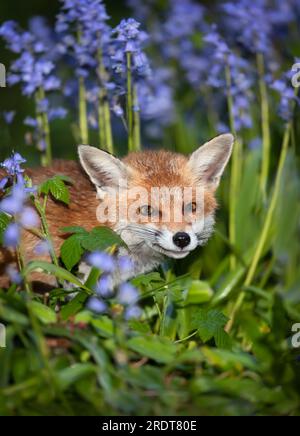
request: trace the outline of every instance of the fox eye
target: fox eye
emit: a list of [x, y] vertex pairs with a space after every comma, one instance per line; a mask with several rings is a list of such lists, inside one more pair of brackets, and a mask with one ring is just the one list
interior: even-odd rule
[[149, 205], [144, 205], [139, 208], [139, 213], [143, 216], [151, 216], [155, 214], [155, 210]]
[[197, 208], [197, 206], [195, 202], [191, 202], [186, 205], [184, 205], [184, 212], [183, 210], [184, 214], [186, 214], [195, 213]]

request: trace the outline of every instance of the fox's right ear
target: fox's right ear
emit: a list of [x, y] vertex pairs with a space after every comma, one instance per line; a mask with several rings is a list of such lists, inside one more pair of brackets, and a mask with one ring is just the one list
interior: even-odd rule
[[96, 186], [98, 192], [106, 189], [107, 188], [112, 188], [127, 187], [127, 182], [128, 172], [126, 166], [121, 161], [105, 151], [86, 145], [80, 145], [78, 148], [79, 158], [83, 168], [91, 180]]

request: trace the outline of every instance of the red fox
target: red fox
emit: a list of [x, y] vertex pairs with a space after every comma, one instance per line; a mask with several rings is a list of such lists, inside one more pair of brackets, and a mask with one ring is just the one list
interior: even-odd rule
[[[51, 168], [28, 169], [26, 172], [36, 186], [53, 175], [62, 174], [70, 177], [73, 182], [70, 186], [70, 204], [67, 206], [50, 199], [47, 210], [47, 218], [55, 250], [59, 257], [61, 246], [67, 236], [61, 232], [61, 228], [69, 226], [80, 226], [88, 230], [100, 225], [109, 226], [119, 234], [129, 248], [121, 248], [121, 254], [129, 254], [133, 261], [134, 269], [128, 276], [119, 279], [126, 280], [136, 275], [150, 271], [160, 264], [164, 256], [176, 259], [184, 258], [199, 245], [204, 245], [213, 231], [215, 210], [217, 206], [215, 195], [222, 174], [231, 155], [234, 139], [231, 134], [223, 134], [204, 144], [189, 156], [183, 155], [168, 151], [152, 151], [132, 152], [121, 160], [102, 150], [85, 145], [79, 146], [78, 152], [81, 166], [75, 162], [59, 160], [54, 162]], [[37, 236], [28, 231], [23, 232], [22, 244], [26, 262], [36, 259], [50, 260], [49, 256], [38, 256], [35, 252], [36, 245], [40, 242]], [[7, 266], [15, 262], [14, 254], [8, 250], [0, 248], [0, 288], [5, 286], [9, 283], [5, 273]], [[190, 197], [187, 204], [183, 199], [179, 212], [163, 215], [163, 206], [175, 206], [177, 193], [172, 188], [190, 188]], [[114, 218], [110, 215], [103, 219], [99, 214], [99, 205], [106, 214], [107, 208], [115, 201]], [[41, 273], [33, 273], [32, 281], [51, 283], [51, 278]], [[139, 194], [139, 204], [137, 208], [135, 195], [129, 196], [128, 192], [136, 192], [149, 193], [148, 200]], [[202, 192], [201, 207], [197, 209], [196, 187]], [[134, 207], [135, 213], [132, 221], [127, 213], [119, 213]], [[168, 198], [160, 193], [160, 189], [169, 189], [171, 193]], [[157, 189], [158, 195], [152, 195], [153, 188]]]

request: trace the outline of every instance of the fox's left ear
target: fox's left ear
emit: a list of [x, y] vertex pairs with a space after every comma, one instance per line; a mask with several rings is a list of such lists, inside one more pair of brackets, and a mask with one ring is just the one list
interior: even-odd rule
[[78, 147], [79, 158], [83, 168], [95, 186], [99, 194], [109, 188], [117, 189], [118, 188], [123, 188], [127, 186], [128, 169], [120, 160], [107, 152], [87, 145], [82, 145]]
[[196, 151], [192, 153], [188, 162], [188, 169], [195, 178], [195, 183], [204, 183], [210, 185], [212, 189], [216, 189], [218, 186], [223, 172], [230, 158], [234, 141], [233, 135], [228, 133], [229, 134], [223, 134], [213, 139], [197, 149]]

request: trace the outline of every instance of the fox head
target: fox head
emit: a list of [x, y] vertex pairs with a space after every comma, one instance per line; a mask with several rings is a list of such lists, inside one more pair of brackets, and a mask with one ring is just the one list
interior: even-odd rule
[[231, 155], [234, 139], [231, 134], [223, 134], [213, 139], [200, 147], [189, 156], [179, 154], [167, 151], [156, 151], [134, 152], [121, 160], [104, 151], [88, 146], [83, 145], [79, 147], [79, 157], [82, 166], [95, 186], [99, 200], [99, 208], [96, 213], [98, 221], [113, 228], [122, 238], [131, 250], [136, 251], [143, 249], [150, 249], [155, 254], [161, 254], [177, 259], [184, 258], [199, 245], [204, 245], [212, 233], [214, 224], [214, 216], [217, 205], [215, 197], [215, 192], [219, 184], [221, 176]]

